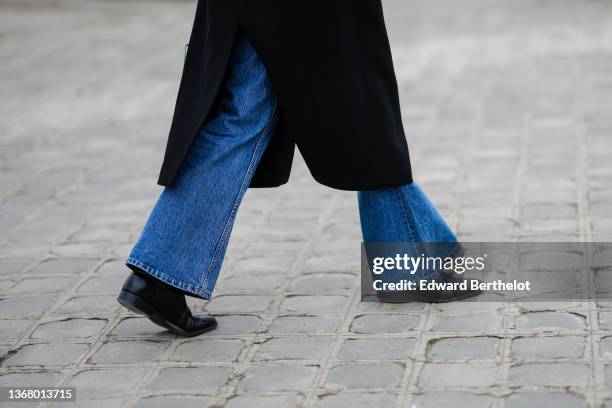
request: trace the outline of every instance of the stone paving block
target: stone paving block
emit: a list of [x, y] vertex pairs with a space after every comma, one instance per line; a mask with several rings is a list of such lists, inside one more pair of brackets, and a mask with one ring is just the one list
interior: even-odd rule
[[432, 331], [441, 332], [490, 332], [494, 332], [501, 329], [502, 319], [501, 315], [487, 314], [475, 314], [471, 315], [439, 315], [436, 320], [432, 328]]
[[228, 408], [276, 408], [295, 407], [300, 406], [303, 400], [303, 396], [295, 395], [260, 396], [256, 395], [240, 395], [230, 398], [225, 405]]
[[278, 229], [280, 231], [302, 230], [306, 230], [315, 228], [317, 226], [317, 222], [316, 218], [304, 219], [305, 220], [295, 219], [278, 219], [273, 216], [268, 219], [268, 225], [274, 229]]
[[518, 393], [508, 397], [506, 405], [507, 408], [533, 408], [548, 407], [571, 408], [586, 408], [588, 404], [584, 397], [578, 395], [554, 393]]
[[317, 255], [321, 255], [338, 253], [340, 251], [345, 251], [348, 249], [354, 249], [354, 244], [352, 240], [344, 238], [345, 239], [338, 239], [332, 240], [320, 239], [315, 245], [313, 249], [313, 253]]
[[147, 371], [145, 368], [129, 368], [98, 369], [90, 369], [81, 371], [75, 374], [69, 381], [67, 386], [75, 386], [78, 390], [79, 396], [100, 395], [107, 396], [127, 392], [135, 388], [143, 379]]
[[44, 244], [33, 244], [25, 246], [22, 244], [16, 243], [12, 243], [0, 247], [0, 256], [3, 257], [35, 258], [40, 258], [49, 252], [51, 245], [46, 243]]
[[[332, 223], [325, 227], [322, 236], [325, 238], [337, 239], [335, 238], [351, 238], [355, 241], [359, 241], [361, 238], [361, 232], [359, 226], [355, 223]], [[331, 259], [325, 260], [321, 259], [316, 261], [316, 265], [321, 266], [325, 264], [332, 265], [336, 264], [343, 265], [343, 263], [336, 262], [332, 263], [328, 263], [335, 257], [337, 260], [340, 255], [336, 253], [329, 258]], [[316, 269], [314, 262], [312, 265], [308, 265], [307, 268], [312, 267]], [[359, 215], [355, 214], [353, 219], [357, 220]], [[348, 270], [348, 265], [347, 268], [343, 268], [342, 270]], [[358, 258], [353, 258], [353, 262]], [[335, 268], [334, 268], [336, 270], [340, 270]]]
[[545, 233], [555, 232], [572, 233], [576, 231], [577, 227], [577, 220], [556, 220], [532, 220], [521, 224], [521, 229], [523, 233], [528, 232], [532, 233], [537, 232], [547, 232]]
[[20, 337], [34, 322], [32, 319], [20, 319], [18, 320], [0, 320], [0, 341], [14, 341]]
[[419, 376], [418, 385], [424, 388], [435, 388], [462, 387], [478, 387], [485, 388], [495, 384], [497, 369], [494, 364], [476, 364], [454, 363], [426, 363], [423, 368]]
[[53, 247], [52, 252], [54, 255], [72, 257], [93, 257], [106, 252], [107, 248], [109, 247], [110, 243], [102, 241], [102, 242], [73, 243], [68, 243], [61, 245]]
[[238, 383], [238, 390], [252, 392], [261, 391], [300, 391], [306, 389], [311, 386], [319, 369], [318, 367], [312, 366], [280, 365], [274, 364], [265, 364], [261, 365], [251, 365], [247, 370], [243, 379]]
[[607, 364], [609, 365], [606, 365], [604, 370], [605, 372], [605, 378], [606, 384], [608, 387], [612, 387], [612, 364]]
[[158, 360], [163, 352], [167, 349], [170, 343], [159, 341], [148, 341], [127, 340], [123, 341], [113, 341], [105, 343], [87, 360], [92, 364], [121, 364], [150, 363]]
[[107, 323], [107, 321], [102, 319], [85, 319], [71, 318], [69, 319], [49, 322], [40, 324], [31, 335], [30, 337], [36, 339], [49, 339], [72, 338], [85, 338], [94, 336], [100, 333]]
[[129, 270], [125, 264], [125, 259], [116, 260], [108, 261], [103, 264], [96, 270], [96, 274], [102, 275], [117, 274], [122, 274], [127, 278]]
[[462, 212], [463, 217], [469, 219], [473, 219], [478, 217], [494, 219], [505, 218], [511, 218], [513, 209], [509, 204], [508, 206], [501, 206], [493, 208], [489, 207], [490, 206], [483, 207], [465, 208]]
[[325, 356], [332, 343], [332, 338], [315, 336], [311, 337], [307, 336], [295, 336], [297, 337], [274, 338], [267, 340], [263, 343], [257, 351], [254, 357], [254, 361], [285, 360], [316, 360]]
[[65, 366], [73, 363], [89, 349], [88, 344], [72, 343], [43, 343], [39, 344], [32, 344], [24, 345], [15, 351], [11, 352], [10, 356], [1, 365], [5, 367], [26, 366]]
[[304, 245], [304, 241], [300, 240], [288, 241], [283, 242], [271, 241], [261, 241], [253, 242], [245, 251], [245, 255], [250, 256], [258, 255], [264, 253], [274, 255], [279, 255], [292, 254], [297, 255]]
[[257, 316], [237, 314], [229, 315], [216, 316], [218, 323], [218, 328], [214, 330], [211, 334], [218, 335], [245, 335], [257, 333], [261, 330], [262, 324], [262, 319]]
[[74, 284], [74, 279], [65, 277], [54, 277], [50, 278], [27, 278], [20, 281], [10, 289], [9, 293], [13, 294], [34, 293], [38, 294], [41, 293], [57, 293], [65, 290]]
[[92, 295], [74, 296], [69, 299], [54, 312], [58, 314], [77, 314], [81, 315], [86, 314], [90, 314], [96, 316], [103, 316], [116, 313], [120, 306], [116, 298], [116, 294], [111, 295], [99, 295], [101, 296]]
[[22, 271], [27, 267], [33, 264], [33, 261], [30, 259], [22, 259], [17, 258], [13, 259], [4, 259], [0, 260], [0, 276], [7, 276], [19, 274]]
[[126, 270], [126, 274], [102, 275], [96, 275], [90, 278], [77, 288], [77, 293], [90, 293], [97, 294], [109, 292], [116, 292], [117, 288], [121, 288], [128, 275]]
[[293, 256], [271, 256], [267, 257], [259, 257], [243, 259], [240, 260], [235, 263], [232, 269], [233, 273], [240, 275], [245, 273], [256, 275], [262, 273], [266, 274], [272, 272], [287, 272], [295, 261]]
[[611, 207], [610, 203], [594, 203], [591, 208], [591, 210], [594, 216], [607, 217], [609, 217]]
[[276, 274], [271, 275], [245, 276], [228, 276], [219, 283], [218, 287], [219, 293], [223, 292], [242, 291], [252, 291], [256, 290], [263, 291], [273, 291], [281, 287], [284, 283], [285, 278]]
[[308, 191], [312, 193], [311, 195], [307, 196], [301, 194], [288, 196], [283, 198], [282, 204], [287, 207], [299, 212], [308, 211], [318, 213], [325, 208], [324, 198], [329, 198], [329, 193], [323, 190], [313, 191], [302, 188], [302, 192]]
[[[464, 234], [472, 234], [476, 233], [481, 234], [492, 234], [489, 236], [500, 236], [502, 231], [512, 231], [512, 224], [509, 220], [489, 219], [465, 219], [458, 225], [458, 231]], [[482, 240], [481, 242], [486, 242], [486, 240]]]
[[269, 332], [272, 334], [298, 334], [331, 333], [336, 331], [339, 324], [339, 317], [335, 316], [277, 316], [270, 325]]
[[348, 301], [348, 297], [340, 295], [292, 295], [285, 297], [280, 306], [280, 311], [306, 313], [329, 312], [338, 312], [344, 309], [347, 305]]
[[23, 224], [18, 227], [8, 234], [8, 238], [14, 243], [49, 244], [61, 239], [70, 231], [71, 226], [67, 225], [58, 225], [54, 227], [49, 225], [44, 225], [34, 224], [30, 223]]
[[137, 408], [166, 408], [171, 406], [183, 408], [212, 408], [218, 406], [218, 401], [212, 397], [202, 396], [194, 397], [196, 396], [155, 396], [153, 397], [143, 398], [134, 406]]
[[77, 274], [85, 272], [92, 269], [98, 262], [96, 258], [52, 258], [37, 264], [27, 275], [50, 274]]
[[342, 393], [331, 395], [324, 395], [320, 397], [317, 407], [326, 408], [343, 408], [347, 407], [356, 408], [383, 407], [392, 407], [396, 396], [388, 392], [378, 393], [365, 393]]
[[387, 333], [403, 333], [413, 331], [417, 329], [420, 319], [418, 316], [414, 315], [371, 314], [369, 315], [359, 315], [354, 318], [350, 326], [350, 331], [354, 333], [368, 334]]
[[522, 360], [544, 358], [579, 358], [583, 357], [585, 350], [585, 337], [520, 337], [512, 340], [511, 351], [513, 358]]
[[586, 326], [586, 320], [583, 316], [571, 313], [567, 313], [548, 311], [543, 311], [539, 312], [524, 313], [515, 317], [513, 327], [519, 330], [538, 331], [563, 330], [584, 330]]
[[313, 291], [317, 291], [324, 292], [338, 290], [348, 290], [356, 286], [358, 282], [354, 274], [330, 273], [326, 273], [324, 274], [313, 274], [299, 277], [294, 280], [291, 285], [291, 290], [298, 293]]
[[380, 338], [370, 338], [346, 339], [341, 346], [338, 355], [339, 359], [350, 361], [361, 360], [388, 360], [407, 359], [411, 357], [414, 351], [416, 343], [416, 338], [394, 338], [382, 337]]
[[90, 242], [111, 242], [115, 240], [120, 239], [116, 230], [112, 228], [106, 228], [102, 227], [92, 228], [86, 227], [75, 233], [70, 235], [69, 239], [72, 241], [85, 243]]
[[[597, 300], [596, 303], [597, 306], [602, 309], [608, 308], [612, 307], [612, 301], [602, 300]], [[610, 294], [611, 292], [606, 292], [606, 295]]]
[[326, 388], [335, 389], [365, 389], [388, 388], [396, 386], [402, 379], [404, 368], [403, 364], [394, 363], [390, 363], [367, 364], [348, 364], [335, 366], [330, 371], [326, 384]]
[[213, 298], [206, 306], [206, 310], [212, 313], [235, 312], [241, 312], [245, 313], [252, 312], [262, 312], [268, 309], [273, 301], [274, 297], [270, 295], [220, 295]]
[[527, 363], [513, 366], [510, 369], [509, 380], [513, 385], [532, 386], [540, 386], [561, 387], [565, 386], [578, 387], [584, 387], [591, 383], [591, 373], [587, 366], [582, 364], [562, 363]]
[[526, 205], [521, 208], [521, 216], [532, 219], [567, 219], [576, 217], [577, 208], [574, 204], [554, 203], [546, 202], [548, 203], [533, 203]]
[[1, 280], [0, 281], [0, 293], [4, 293], [8, 291], [8, 289], [14, 285], [15, 283], [13, 280], [5, 279]]
[[453, 392], [447, 392], [443, 393], [436, 393], [416, 395], [413, 400], [413, 406], [421, 408], [459, 407], [486, 408], [491, 407], [494, 400], [494, 398], [486, 395], [481, 395]]
[[506, 302], [482, 301], [477, 302], [454, 302], [434, 304], [431, 306], [436, 312], [440, 312], [443, 314], [454, 314], [465, 315], [484, 314], [486, 317], [489, 314], [500, 314], [506, 307]]
[[115, 249], [117, 250], [113, 251], [112, 255], [120, 259], [127, 259], [129, 255], [131, 252], [133, 245], [133, 241], [129, 241], [131, 243], [119, 246]]
[[601, 339], [600, 348], [601, 356], [607, 359], [612, 359], [612, 336], [608, 336]]
[[534, 270], [532, 271], [549, 270], [557, 271], [560, 270], [579, 270], [582, 266], [583, 258], [581, 254], [556, 251], [549, 250], [551, 251], [530, 251], [519, 254], [518, 267], [523, 271]]
[[539, 300], [541, 301], [529, 302], [523, 302], [517, 301], [516, 306], [521, 315], [532, 313], [559, 312], [572, 314], [579, 318], [586, 319], [585, 314], [580, 312], [582, 305], [581, 301], [571, 300], [564, 301], [546, 300]]
[[[137, 221], [133, 216], [117, 215], [100, 215], [88, 221], [91, 228], [100, 227], [118, 229], [116, 230], [127, 229], [134, 225], [138, 225]], [[63, 255], [73, 256], [82, 255], [80, 256], [95, 255], [104, 252], [105, 246], [109, 244], [104, 241], [97, 241], [99, 242], [92, 243], [76, 244], [70, 245], [63, 251]]]
[[360, 302], [355, 305], [356, 311], [365, 313], [380, 312], [407, 313], [418, 312], [422, 312], [426, 309], [428, 305], [424, 303], [417, 303], [417, 302], [401, 304], [387, 303], [383, 303], [372, 301], [366, 302]]
[[48, 371], [33, 371], [14, 373], [6, 373], [0, 374], [0, 386], [11, 386], [34, 387], [51, 386], [58, 385], [61, 381], [63, 376], [60, 372], [52, 371], [46, 370]]
[[593, 279], [593, 286], [599, 289], [612, 289], [612, 271], [608, 270], [601, 270], [595, 272]]
[[171, 367], [167, 368], [163, 368], [153, 380], [147, 385], [147, 389], [156, 391], [167, 390], [181, 390], [185, 391], [214, 390], [220, 387], [227, 382], [232, 372], [231, 367]]
[[[351, 256], [344, 254], [335, 253], [332, 255], [318, 256], [309, 258], [305, 263], [303, 267], [303, 273], [326, 273], [330, 272], [333, 273], [342, 272], [355, 273], [360, 270], [359, 260], [360, 258], [353, 253], [347, 253]], [[358, 243], [359, 238], [357, 240]]]
[[450, 337], [448, 338], [435, 338], [428, 341], [427, 346], [426, 355], [428, 359], [436, 361], [453, 360], [490, 360], [495, 358], [498, 352], [500, 339], [493, 337]]
[[198, 340], [190, 340], [179, 344], [170, 355], [169, 360], [185, 362], [229, 362], [236, 361], [241, 351], [245, 346], [244, 341], [236, 339], [202, 339]]
[[612, 251], [608, 250], [602, 250], [600, 251], [594, 251], [591, 261], [591, 265], [599, 269], [604, 269], [604, 271], [609, 268], [612, 268]]

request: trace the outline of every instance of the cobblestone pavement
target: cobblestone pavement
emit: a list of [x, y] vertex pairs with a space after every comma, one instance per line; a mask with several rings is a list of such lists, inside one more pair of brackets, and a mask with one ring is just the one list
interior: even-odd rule
[[[0, 385], [77, 385], [79, 402], [69, 407], [207, 407], [289, 407], [294, 406], [349, 407], [572, 407], [612, 405], [612, 304], [580, 303], [385, 305], [358, 302], [358, 282], [360, 234], [354, 193], [330, 190], [314, 183], [299, 159], [289, 185], [276, 189], [250, 191], [241, 210], [216, 296], [210, 303], [193, 302], [194, 309], [219, 315], [220, 329], [196, 339], [180, 339], [120, 308], [114, 298], [127, 272], [122, 264], [160, 190], [155, 183], [178, 83], [183, 53], [196, 4], [190, 1], [0, 0], [1, 175], [0, 308]], [[417, 179], [464, 240], [601, 241], [612, 239], [612, 147], [612, 2], [591, 0], [431, 0], [388, 0], [385, 5], [401, 92], [402, 106]]]

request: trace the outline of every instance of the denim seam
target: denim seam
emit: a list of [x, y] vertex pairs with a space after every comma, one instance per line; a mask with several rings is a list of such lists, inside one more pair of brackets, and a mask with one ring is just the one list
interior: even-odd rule
[[[400, 188], [395, 188], [394, 191], [399, 204], [400, 209], [404, 220], [404, 224], [412, 240], [412, 245], [415, 252], [417, 248], [413, 225], [408, 216], [408, 211], [406, 208], [404, 201], [400, 192]], [[431, 277], [432, 272], [420, 277], [420, 279], [427, 278]], [[408, 201], [408, 207], [410, 204]]]
[[[433, 276], [437, 276], [437, 271], [433, 270], [435, 271], [429, 271], [424, 275], [420, 277], [421, 279], [426, 278], [424, 279], [429, 279]], [[402, 204], [402, 211], [405, 211], [407, 215], [407, 211], [404, 207], [404, 201], [402, 201], [400, 196], [400, 200]], [[457, 249], [453, 249], [448, 256], [452, 256], [454, 254], [459, 250]], [[417, 242], [415, 241], [414, 240], [414, 231], [415, 230], [411, 229], [411, 233], [413, 238], [413, 242]], [[412, 227], [412, 223], [408, 220], [408, 218], [406, 214], [407, 222], [410, 226], [410, 228]], [[406, 202], [410, 208], [410, 201]], [[413, 244], [415, 248], [416, 250], [416, 244]], [[410, 212], [414, 214], [414, 210]]]
[[144, 262], [133, 256], [129, 256], [126, 261], [126, 264], [135, 266], [170, 285], [206, 299], [210, 299], [210, 293], [203, 288], [182, 281], [177, 279], [173, 276], [161, 271], [158, 269]]
[[202, 286], [202, 290], [208, 291], [208, 283], [213, 269], [217, 263], [217, 259], [231, 228], [233, 219], [234, 219], [243, 196], [248, 188], [247, 180], [249, 179], [249, 175], [252, 174], [254, 165], [261, 144], [270, 128], [276, 113], [276, 100], [272, 110], [271, 119], [266, 126], [261, 132], [252, 154], [249, 164], [245, 173], [237, 196], [229, 216], [222, 232], [217, 242], [210, 262], [203, 279]]
[[395, 188], [394, 193], [397, 199], [405, 226], [410, 236], [413, 243], [416, 242], [415, 239], [414, 232], [411, 224], [408, 218], [407, 211], [406, 209], [400, 193], [399, 188]]

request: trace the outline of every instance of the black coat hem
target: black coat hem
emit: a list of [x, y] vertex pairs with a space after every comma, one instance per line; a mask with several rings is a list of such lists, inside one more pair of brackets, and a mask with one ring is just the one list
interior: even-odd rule
[[314, 180], [320, 184], [337, 190], [346, 191], [363, 191], [378, 190], [397, 187], [410, 184], [414, 182], [411, 176], [405, 178], [392, 180], [394, 182], [383, 183], [379, 182], [365, 183], [361, 181], [355, 180], [355, 183], [347, 184], [338, 184], [327, 182], [329, 181], [324, 182], [323, 180], [319, 179], [313, 175]]
[[[325, 181], [312, 175], [314, 180], [318, 183], [327, 187], [343, 191], [360, 191], [377, 190], [402, 186], [405, 185], [412, 184], [414, 181], [411, 176], [396, 180], [391, 183], [384, 183], [376, 182], [367, 184], [359, 183], [359, 185], [355, 184], [336, 184]], [[288, 183], [289, 179], [285, 178], [280, 180], [271, 178], [269, 179], [260, 179], [252, 182], [249, 188], [273, 188], [281, 186]], [[158, 180], [157, 184], [165, 187], [169, 187], [173, 184], [174, 180], [167, 182], [163, 180]]]

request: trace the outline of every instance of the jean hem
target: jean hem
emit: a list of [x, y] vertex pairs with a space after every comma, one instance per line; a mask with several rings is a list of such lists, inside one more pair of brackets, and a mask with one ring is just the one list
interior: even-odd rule
[[161, 271], [158, 269], [144, 262], [133, 256], [130, 256], [126, 261], [126, 265], [131, 265], [149, 274], [167, 284], [188, 293], [191, 296], [205, 300], [209, 300], [212, 294], [202, 286], [196, 286], [177, 279], [171, 275]]

